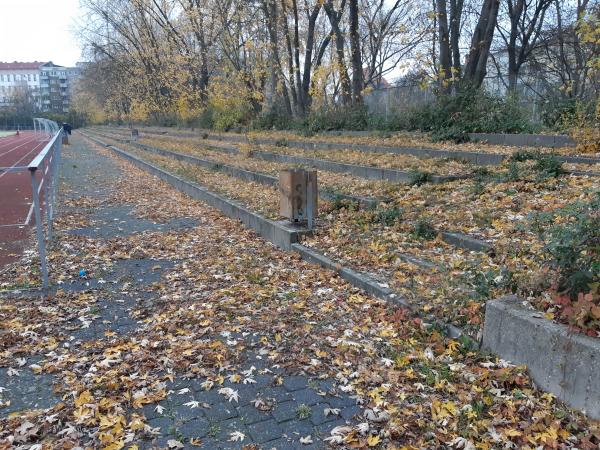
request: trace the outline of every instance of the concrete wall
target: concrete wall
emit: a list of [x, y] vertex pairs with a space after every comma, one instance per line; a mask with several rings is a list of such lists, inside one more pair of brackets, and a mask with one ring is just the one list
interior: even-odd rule
[[[222, 163], [218, 161], [210, 160], [170, 151], [159, 148], [133, 142], [129, 140], [111, 137], [111, 139], [121, 142], [126, 142], [143, 150], [163, 156], [173, 158], [191, 164], [196, 165], [221, 172], [233, 177], [265, 185], [278, 187], [279, 183], [278, 178], [273, 176], [257, 172], [250, 171]], [[325, 200], [332, 200], [339, 199], [355, 203], [364, 208], [375, 208], [381, 203], [389, 202], [390, 199], [382, 199], [367, 197], [357, 196], [334, 192], [323, 189], [319, 189], [319, 196]], [[206, 148], [214, 150], [221, 151], [223, 147], [206, 145]], [[234, 153], [238, 154], [239, 150], [225, 149], [226, 153]]]
[[116, 147], [86, 135], [90, 139], [110, 149], [116, 154], [132, 163], [139, 168], [152, 174], [193, 198], [203, 201], [209, 205], [218, 209], [225, 215], [231, 218], [239, 220], [246, 226], [255, 230], [257, 234], [281, 248], [290, 251], [292, 244], [299, 241], [301, 235], [310, 232], [304, 228], [296, 228], [284, 221], [275, 221], [269, 220], [249, 210], [235, 201], [212, 192], [203, 187], [185, 180], [140, 159]]
[[540, 313], [525, 308], [517, 297], [510, 296], [487, 302], [486, 309], [482, 348], [516, 364], [527, 366], [530, 374], [539, 387], [554, 394], [570, 406], [585, 411], [591, 418], [600, 419], [600, 339], [587, 336], [569, 331], [565, 325], [554, 323], [542, 317]]
[[[258, 158], [268, 161], [288, 163], [304, 165], [319, 169], [337, 173], [347, 173], [359, 177], [372, 180], [385, 180], [395, 182], [407, 183], [411, 182], [413, 176], [411, 172], [399, 170], [367, 166], [362, 166], [320, 159], [283, 154], [259, 151], [254, 151], [252, 156]], [[430, 180], [434, 183], [441, 183], [467, 177], [450, 176], [432, 175]]]
[[470, 140], [484, 142], [496, 145], [517, 146], [558, 148], [575, 146], [576, 144], [574, 140], [568, 136], [562, 135], [552, 135], [530, 134], [521, 133], [517, 134], [487, 133], [469, 133]]

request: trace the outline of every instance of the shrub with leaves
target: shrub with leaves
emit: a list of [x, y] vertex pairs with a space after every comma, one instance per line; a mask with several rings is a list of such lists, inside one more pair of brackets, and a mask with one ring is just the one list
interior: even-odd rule
[[560, 294], [556, 293], [553, 298], [554, 302], [561, 307], [559, 314], [560, 318], [589, 335], [600, 337], [600, 283], [592, 283], [590, 292], [584, 293], [579, 293], [575, 301], [567, 294]]
[[567, 293], [573, 300], [581, 293], [588, 292], [592, 283], [599, 281], [600, 273], [600, 193], [594, 201], [588, 204], [564, 209], [554, 215], [554, 225], [549, 227], [544, 234], [546, 242], [544, 249], [551, 259], [551, 264], [557, 271], [557, 291]]
[[431, 181], [432, 177], [430, 173], [421, 171], [413, 170], [412, 172], [411, 170], [409, 184], [415, 186], [420, 186]]
[[410, 112], [406, 120], [408, 128], [431, 132], [433, 141], [451, 140], [457, 142], [468, 141], [468, 133], [475, 132], [499, 132], [508, 133], [535, 132], [537, 127], [528, 120], [517, 99], [496, 97], [481, 90], [465, 89], [453, 95], [440, 96], [435, 103], [426, 105]]
[[385, 226], [391, 226], [395, 224], [397, 220], [401, 217], [404, 212], [402, 208], [392, 207], [394, 208], [385, 208], [377, 210], [376, 218], [378, 222]]
[[421, 219], [414, 225], [413, 232], [417, 238], [427, 240], [433, 240], [437, 236], [437, 232], [430, 222], [426, 219]]

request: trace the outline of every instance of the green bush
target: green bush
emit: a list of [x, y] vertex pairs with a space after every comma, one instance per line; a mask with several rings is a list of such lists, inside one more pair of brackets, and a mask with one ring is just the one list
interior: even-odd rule
[[409, 184], [415, 186], [420, 186], [431, 181], [432, 177], [432, 175], [428, 172], [414, 170], [410, 172], [410, 177]]
[[[590, 289], [590, 284], [600, 281], [600, 213], [600, 192], [591, 203], [578, 203], [549, 214], [535, 216], [532, 221], [532, 226], [545, 240], [544, 252], [549, 256], [549, 262], [557, 272], [557, 283], [559, 292], [567, 292], [574, 300], [579, 293], [587, 293]], [[560, 223], [556, 223], [555, 219], [559, 214], [562, 218]]]
[[392, 208], [383, 208], [378, 210], [376, 214], [376, 220], [381, 224], [385, 226], [390, 226], [394, 225], [399, 218], [403, 215], [404, 211], [402, 208], [394, 207]]
[[413, 226], [413, 232], [416, 237], [420, 239], [429, 240], [433, 240], [437, 236], [437, 232], [430, 222], [426, 219], [421, 219]]
[[564, 173], [563, 164], [555, 155], [541, 155], [536, 159], [536, 163], [533, 169], [539, 172], [541, 178], [557, 177]]
[[545, 179], [551, 177], [557, 177], [564, 173], [563, 164], [554, 154], [542, 153], [538, 151], [518, 151], [511, 156], [510, 160], [510, 169], [515, 168], [514, 170], [518, 171], [516, 164], [518, 162], [524, 162], [530, 160], [534, 160], [535, 162], [533, 169], [539, 173], [540, 179]]
[[409, 111], [403, 121], [403, 125], [408, 128], [432, 133], [432, 140], [452, 140], [460, 143], [468, 140], [468, 133], [479, 132], [487, 132], [494, 133], [498, 132], [509, 133], [534, 132], [536, 128], [527, 118], [523, 110], [516, 99], [496, 97], [482, 90], [465, 89], [452, 95], [441, 95], [436, 102]]
[[307, 129], [312, 132], [330, 131], [337, 130], [364, 130], [368, 128], [369, 120], [368, 109], [364, 106], [359, 107], [340, 107], [321, 110], [311, 113], [302, 124], [302, 127]]
[[555, 97], [545, 102], [542, 108], [542, 121], [544, 125], [552, 129], [563, 132], [569, 131], [570, 125], [577, 112], [577, 99], [573, 98], [557, 98]]
[[283, 130], [296, 128], [298, 127], [293, 118], [281, 111], [273, 111], [269, 113], [260, 115], [251, 122], [250, 127], [251, 129], [260, 130]]

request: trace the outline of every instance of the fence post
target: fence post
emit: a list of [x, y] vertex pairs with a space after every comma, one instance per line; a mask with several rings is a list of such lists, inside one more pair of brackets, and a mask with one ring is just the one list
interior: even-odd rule
[[36, 221], [36, 232], [38, 243], [38, 248], [39, 252], [43, 287], [48, 288], [49, 284], [45, 242], [42, 219], [41, 216], [41, 208], [35, 169], [30, 170], [33, 195], [34, 212]]
[[54, 211], [56, 199], [56, 193], [59, 181], [58, 176], [60, 161], [62, 143], [61, 140], [56, 140], [54, 149], [52, 151], [52, 161], [48, 178], [51, 184], [49, 194], [47, 198], [48, 222], [48, 241], [52, 241]]

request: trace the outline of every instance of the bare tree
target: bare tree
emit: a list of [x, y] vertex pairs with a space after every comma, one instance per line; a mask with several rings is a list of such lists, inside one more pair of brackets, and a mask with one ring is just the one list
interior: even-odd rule
[[500, 20], [497, 27], [506, 51], [508, 59], [508, 88], [512, 93], [516, 90], [520, 69], [527, 61], [532, 52], [536, 47], [543, 28], [545, 15], [547, 10], [553, 2], [553, 0], [504, 0], [503, 4], [509, 25], [508, 30]]
[[487, 72], [487, 64], [491, 46], [497, 21], [500, 0], [484, 0], [478, 21], [472, 36], [470, 48], [464, 72], [463, 79], [468, 85], [476, 88], [480, 87]]

